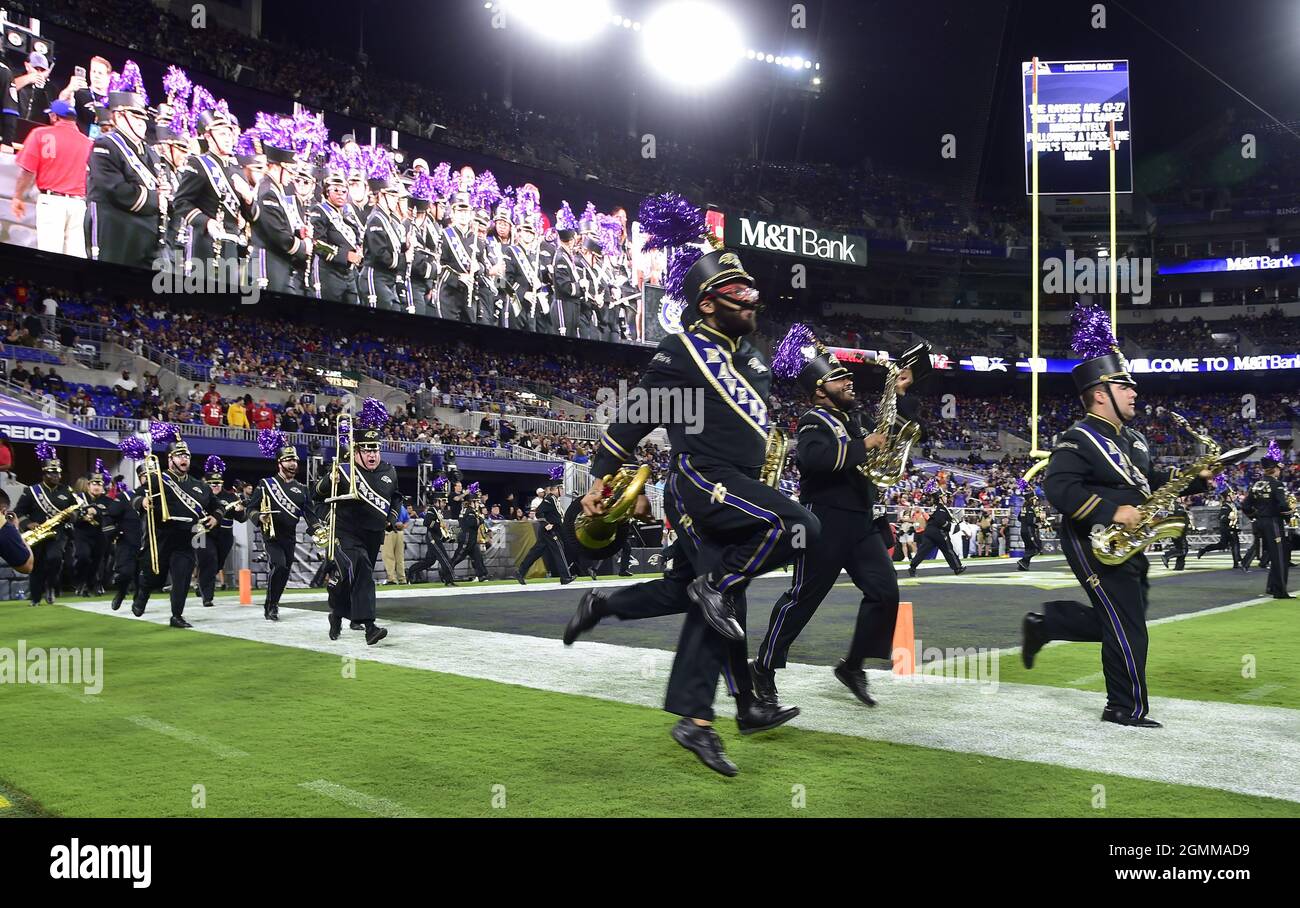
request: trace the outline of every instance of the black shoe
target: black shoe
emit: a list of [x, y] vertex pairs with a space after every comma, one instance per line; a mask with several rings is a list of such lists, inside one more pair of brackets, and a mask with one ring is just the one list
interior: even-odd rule
[[143, 617], [145, 610], [144, 606], [138, 606], [134, 604], [131, 609], [132, 613], [135, 617]]
[[1146, 728], [1161, 728], [1162, 724], [1147, 717], [1136, 719], [1116, 708], [1106, 707], [1101, 715], [1102, 721], [1133, 727]]
[[1044, 629], [1044, 616], [1029, 611], [1022, 620], [1022, 662], [1027, 669], [1032, 669], [1037, 654], [1048, 641]]
[[1030, 569], [1028, 564], [1024, 563], [1023, 559], [1017, 561], [1017, 567], [1019, 571], [1027, 571]]
[[709, 768], [725, 776], [731, 777], [737, 775], [738, 769], [728, 758], [723, 749], [722, 741], [712, 726], [698, 726], [690, 718], [683, 718], [676, 723], [671, 732], [673, 739], [682, 746], [691, 751]]
[[96, 586], [94, 595], [98, 596], [102, 596], [106, 594], [106, 588], [102, 586]]
[[115, 593], [111, 606], [111, 610], [115, 611], [119, 610], [124, 600], [126, 594], [126, 590], [120, 590]]
[[967, 568], [964, 564], [954, 571], [954, 575], [958, 576], [966, 572]]
[[187, 629], [193, 626], [181, 616], [174, 615], [170, 619], [169, 623], [171, 627]]
[[214, 607], [215, 603], [211, 600], [207, 600], [202, 603], [202, 607], [207, 608]]
[[620, 571], [618, 576], [625, 577], [629, 577], [634, 576], [634, 573], [631, 571]]
[[704, 618], [711, 627], [726, 639], [738, 642], [744, 640], [745, 632], [735, 617], [734, 606], [729, 596], [717, 590], [710, 585], [706, 576], [700, 576], [691, 581], [687, 590], [688, 598], [699, 607]]
[[373, 625], [367, 629], [365, 638], [368, 645], [374, 645], [384, 639], [388, 634], [388, 629], [377, 625]]
[[1288, 593], [1284, 593], [1282, 594], [1274, 594], [1273, 597], [1275, 599], [1295, 599], [1296, 597]]
[[590, 577], [592, 581], [596, 581], [599, 579], [596, 570], [591, 570]]
[[519, 583], [521, 585], [526, 585], [526, 580], [524, 575], [519, 570], [515, 574], [515, 578]]
[[443, 583], [445, 587], [453, 587], [457, 585], [453, 580], [444, 580]]
[[600, 593], [594, 590], [589, 590], [582, 596], [575, 612], [567, 624], [562, 637], [565, 646], [571, 646], [579, 636], [597, 625], [602, 617], [604, 598]]
[[47, 589], [44, 596], [46, 604], [54, 604], [55, 598], [55, 591], [52, 589]]
[[574, 578], [571, 576], [561, 578], [561, 585], [566, 585], [573, 582]]
[[37, 600], [29, 601], [29, 607], [37, 607], [42, 603], [39, 599]]
[[342, 624], [342, 620], [340, 616], [330, 613], [328, 616], [329, 627], [328, 636], [331, 641], [337, 641], [341, 634]]
[[278, 614], [278, 606], [271, 606], [266, 609], [266, 613], [265, 615], [266, 619], [277, 623], [279, 619]]
[[365, 625], [359, 622], [351, 621], [349, 626], [351, 630], [366, 630]]
[[913, 566], [909, 566], [908, 571], [908, 576], [911, 578], [915, 578], [917, 573], [917, 568]]
[[761, 704], [773, 706], [778, 705], [778, 695], [775, 680], [775, 671], [770, 672], [759, 666], [756, 662], [752, 662], [750, 666], [755, 698]]
[[746, 707], [737, 707], [736, 722], [741, 735], [748, 735], [777, 728], [799, 715], [801, 710], [797, 707], [786, 707], [774, 702], [770, 703], [761, 702], [756, 699]]
[[865, 671], [860, 668], [852, 668], [846, 660], [842, 659], [834, 669], [834, 676], [849, 689], [859, 701], [870, 707], [875, 707], [877, 703], [868, 691], [868, 683]]

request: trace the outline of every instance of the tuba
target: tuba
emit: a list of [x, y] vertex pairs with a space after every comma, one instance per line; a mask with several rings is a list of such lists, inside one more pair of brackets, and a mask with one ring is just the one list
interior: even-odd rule
[[631, 519], [637, 501], [650, 477], [650, 466], [644, 464], [637, 468], [623, 467], [614, 475], [604, 477], [605, 490], [603, 500], [605, 508], [602, 514], [587, 515], [582, 512], [581, 499], [575, 499], [566, 510], [563, 521], [563, 537], [567, 553], [580, 554], [590, 561], [599, 561], [612, 556], [620, 550], [627, 532], [626, 522]]
[[911, 447], [920, 437], [920, 426], [914, 421], [906, 421], [897, 426], [897, 384], [899, 369], [896, 363], [887, 361], [884, 365], [887, 370], [884, 389], [879, 409], [876, 432], [889, 439], [884, 447], [868, 450], [866, 460], [857, 466], [860, 472], [880, 488], [888, 488], [898, 483], [906, 471]]
[[773, 488], [777, 488], [784, 469], [787, 456], [789, 439], [785, 432], [779, 428], [773, 426], [768, 433], [764, 458], [760, 473], [760, 481]]
[[1092, 553], [1099, 562], [1109, 565], [1119, 565], [1158, 540], [1181, 537], [1189, 527], [1188, 515], [1171, 513], [1178, 499], [1201, 472], [1208, 469], [1217, 472], [1248, 457], [1255, 449], [1254, 445], [1225, 452], [1210, 436], [1196, 433], [1181, 415], [1170, 411], [1171, 418], [1206, 448], [1206, 454], [1196, 459], [1148, 497], [1138, 508], [1141, 516], [1138, 525], [1130, 530], [1119, 524], [1096, 528], [1091, 535]]

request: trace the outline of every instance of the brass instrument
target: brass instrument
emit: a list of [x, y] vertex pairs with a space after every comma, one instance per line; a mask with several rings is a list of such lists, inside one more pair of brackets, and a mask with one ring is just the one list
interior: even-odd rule
[[[145, 503], [150, 506], [145, 508], [146, 533], [150, 557], [150, 565], [153, 573], [156, 577], [160, 571], [159, 555], [160, 547], [158, 537], [158, 521], [167, 522], [170, 518], [162, 477], [161, 466], [157, 455], [149, 454], [144, 458], [145, 470]], [[160, 514], [155, 515], [152, 505], [152, 498], [158, 497]]]
[[477, 534], [477, 540], [480, 545], [486, 547], [490, 545], [491, 533], [483, 514], [478, 514], [479, 522]]
[[773, 426], [768, 433], [764, 458], [760, 473], [759, 480], [773, 488], [777, 488], [783, 472], [787, 456], [789, 440], [785, 432], [779, 428]]
[[259, 517], [262, 531], [264, 536], [269, 539], [275, 539], [276, 537], [269, 492], [269, 489], [265, 483], [262, 490], [261, 506], [259, 512]]
[[[328, 519], [318, 526], [314, 538], [317, 543], [325, 548], [327, 561], [333, 561], [337, 537], [337, 502], [343, 500], [352, 500], [358, 497], [355, 481], [355, 472], [357, 468], [356, 449], [353, 440], [353, 424], [351, 415], [339, 413], [335, 421], [336, 437], [335, 457], [331, 467], [330, 496], [325, 500], [329, 506]], [[348, 460], [350, 467], [348, 479], [349, 492], [343, 495], [339, 495], [340, 467], [339, 461], [342, 453], [344, 437], [348, 443]]]
[[55, 535], [60, 525], [75, 515], [84, 508], [84, 504], [78, 503], [61, 510], [43, 522], [32, 527], [22, 533], [22, 540], [29, 548], [46, 540]]
[[630, 467], [620, 468], [616, 474], [604, 477], [606, 507], [602, 513], [590, 516], [583, 513], [580, 499], [575, 499], [566, 511], [563, 522], [565, 540], [576, 543], [587, 557], [594, 561], [609, 557], [620, 549], [627, 530], [625, 524], [632, 517], [638, 500], [650, 476], [650, 466], [644, 464], [634, 470]]
[[1297, 510], [1298, 506], [1296, 494], [1289, 492], [1285, 495], [1288, 508], [1291, 513], [1286, 519], [1285, 525], [1289, 529], [1296, 530], [1300, 530], [1300, 511]]
[[99, 526], [98, 515], [98, 510], [87, 497], [74, 492], [73, 497], [83, 509], [87, 511], [84, 519], [90, 526]]
[[911, 447], [920, 437], [920, 426], [911, 420], [897, 426], [897, 384], [899, 369], [896, 363], [885, 362], [886, 378], [879, 410], [876, 432], [887, 437], [887, 443], [882, 447], [868, 450], [865, 461], [857, 466], [860, 472], [880, 488], [887, 488], [898, 483], [906, 471]]
[[1254, 446], [1235, 449], [1223, 454], [1218, 443], [1208, 436], [1193, 431], [1187, 420], [1171, 410], [1169, 416], [1206, 448], [1207, 453], [1195, 460], [1148, 497], [1138, 508], [1141, 516], [1137, 526], [1130, 530], [1119, 524], [1098, 528], [1091, 535], [1093, 556], [1104, 565], [1119, 565], [1158, 540], [1183, 536], [1189, 526], [1188, 513], [1171, 513], [1183, 491], [1205, 470], [1221, 471], [1222, 467], [1243, 460], [1254, 450]]
[[1239, 510], [1234, 504], [1230, 506], [1230, 511], [1228, 523], [1230, 529], [1234, 530], [1238, 529], [1239, 523]]

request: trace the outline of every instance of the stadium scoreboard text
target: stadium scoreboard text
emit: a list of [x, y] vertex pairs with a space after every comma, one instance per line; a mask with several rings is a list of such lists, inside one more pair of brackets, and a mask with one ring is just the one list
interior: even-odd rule
[[[1079, 195], [1109, 192], [1109, 124], [1114, 121], [1116, 148], [1116, 192], [1132, 193], [1131, 133], [1128, 61], [1038, 61], [1038, 123], [1039, 193]], [[1022, 62], [1022, 75], [1026, 177], [1026, 194], [1030, 192], [1034, 138], [1032, 102], [1033, 63]]]

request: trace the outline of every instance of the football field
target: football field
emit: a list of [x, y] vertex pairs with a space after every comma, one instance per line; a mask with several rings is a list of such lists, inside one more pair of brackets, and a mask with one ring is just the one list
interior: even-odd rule
[[[728, 717], [718, 727], [741, 774], [729, 780], [709, 772], [667, 736], [673, 718], [660, 710], [680, 617], [625, 624], [610, 619], [569, 649], [557, 639], [585, 586], [544, 583], [381, 589], [380, 621], [391, 629], [386, 641], [368, 648], [357, 631], [329, 642], [319, 591], [287, 595], [278, 624], [224, 596], [213, 609], [186, 608], [194, 631], [169, 629], [165, 599], [156, 596], [143, 620], [91, 599], [32, 609], [19, 602], [0, 605], [0, 650], [102, 649], [102, 690], [82, 684], [0, 683], [0, 817], [77, 816], [1300, 816], [1300, 671], [1293, 657], [1300, 640], [1298, 605], [1259, 597], [1265, 575], [1231, 571], [1223, 558], [1190, 563], [1183, 573], [1153, 568], [1149, 680], [1160, 730], [1127, 729], [1098, 721], [1104, 698], [1097, 644], [1052, 644], [1026, 672], [1017, 653], [1020, 617], [1044, 599], [1083, 597], [1061, 560], [1044, 558], [1022, 574], [1007, 560], [979, 563], [959, 579], [937, 564], [902, 582], [903, 598], [913, 602], [923, 671], [912, 679], [872, 672], [877, 709], [862, 708], [829, 672], [848, 644], [858, 596], [845, 575], [791, 652], [791, 667], [778, 676], [783, 702], [802, 707], [802, 716], [774, 732], [742, 738]], [[756, 580], [749, 595], [751, 649], [755, 647], [788, 574]]]

